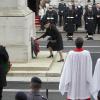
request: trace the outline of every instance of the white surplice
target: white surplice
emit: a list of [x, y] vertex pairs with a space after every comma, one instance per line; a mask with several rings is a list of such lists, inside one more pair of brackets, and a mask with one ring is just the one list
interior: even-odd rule
[[86, 99], [90, 97], [90, 89], [88, 88], [91, 88], [92, 74], [92, 62], [91, 57], [89, 52], [90, 51], [84, 50], [80, 52], [72, 51], [70, 51], [67, 56], [64, 66], [61, 76], [59, 86], [59, 90], [63, 96], [66, 91], [67, 93], [67, 97], [71, 99]]
[[93, 77], [93, 81], [92, 94], [95, 100], [97, 100], [97, 96], [100, 89], [100, 57], [97, 61], [95, 68]]

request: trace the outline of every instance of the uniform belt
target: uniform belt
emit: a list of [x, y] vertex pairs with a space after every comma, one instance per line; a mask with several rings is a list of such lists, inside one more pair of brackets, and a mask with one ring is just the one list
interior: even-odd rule
[[69, 18], [73, 19], [75, 17], [66, 17]]
[[92, 17], [88, 17], [88, 19], [95, 19]]
[[52, 17], [47, 17], [47, 19], [55, 19]]

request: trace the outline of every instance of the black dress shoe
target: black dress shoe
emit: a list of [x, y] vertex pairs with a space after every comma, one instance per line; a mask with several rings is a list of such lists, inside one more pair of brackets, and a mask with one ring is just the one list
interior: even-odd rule
[[73, 38], [72, 37], [68, 37], [68, 40], [73, 40]]
[[60, 60], [56, 62], [64, 62], [64, 59], [60, 59], [62, 60]]
[[51, 55], [46, 58], [53, 58], [53, 55]]
[[88, 40], [94, 40], [93, 37], [88, 37], [87, 41]]
[[86, 35], [85, 38], [88, 38], [88, 35]]

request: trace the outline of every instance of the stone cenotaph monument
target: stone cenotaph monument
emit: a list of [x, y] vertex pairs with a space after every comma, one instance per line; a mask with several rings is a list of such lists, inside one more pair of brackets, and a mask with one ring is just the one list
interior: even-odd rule
[[23, 63], [27, 62], [31, 60], [31, 41], [30, 37], [33, 35], [31, 34], [35, 35], [35, 14], [30, 10], [29, 9], [27, 6], [27, 0], [0, 0], [0, 45], [4, 45], [6, 48], [9, 54], [11, 62], [22, 63]]

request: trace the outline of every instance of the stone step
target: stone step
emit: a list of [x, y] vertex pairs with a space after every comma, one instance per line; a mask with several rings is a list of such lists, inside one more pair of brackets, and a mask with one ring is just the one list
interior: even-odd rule
[[55, 58], [57, 54], [57, 52], [54, 52], [54, 58], [52, 59], [53, 58], [50, 59], [46, 58], [49, 54], [49, 52], [47, 51], [41, 51], [36, 59], [34, 59], [27, 63], [13, 63], [11, 69], [11, 71], [28, 71], [26, 72], [31, 71], [45, 71], [49, 70], [52, 65], [52, 63], [53, 63]]
[[[64, 62], [57, 62], [59, 59], [59, 55], [58, 53], [55, 61], [56, 62], [54, 62], [52, 67], [51, 68], [48, 72], [48, 78], [49, 76], [52, 77], [60, 77], [63, 67]], [[64, 59], [66, 58], [67, 53], [63, 53]], [[52, 73], [52, 74], [51, 75], [51, 73]]]
[[[59, 62], [56, 61], [59, 60], [59, 56], [57, 52], [57, 56], [56, 56], [54, 61], [52, 65], [48, 71], [10, 71], [8, 75], [8, 77], [10, 77], [12, 78], [13, 77], [19, 77], [17, 78], [22, 77], [23, 77], [23, 78], [36, 76], [45, 78], [47, 78], [42, 80], [45, 80], [47, 79], [48, 76], [50, 80], [50, 76], [51, 78], [55, 77], [53, 78], [58, 77], [59, 78], [60, 77], [64, 62], [59, 63]], [[62, 54], [64, 55], [64, 58], [66, 58], [66, 53]], [[9, 78], [9, 81], [11, 79]], [[23, 79], [22, 78], [22, 80], [23, 80]], [[49, 81], [49, 80], [48, 79], [48, 81]]]
[[41, 71], [27, 71], [29, 72], [25, 71], [10, 71], [8, 75], [11, 76], [17, 76], [17, 77], [21, 76], [25, 77], [28, 76], [28, 77], [32, 76], [45, 77], [59, 77], [61, 73], [61, 69], [59, 72], [53, 71], [55, 72], [51, 72]]

